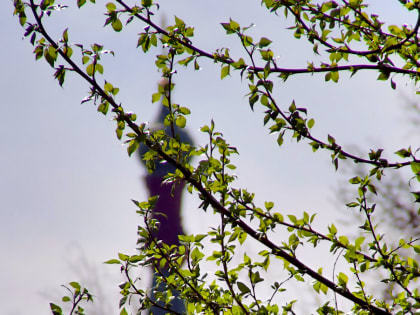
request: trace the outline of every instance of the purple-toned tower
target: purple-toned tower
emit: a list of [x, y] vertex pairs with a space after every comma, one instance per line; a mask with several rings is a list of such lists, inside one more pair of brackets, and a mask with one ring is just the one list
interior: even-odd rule
[[[150, 196], [160, 196], [153, 211], [157, 215], [153, 215], [159, 222], [159, 229], [155, 235], [157, 239], [169, 245], [179, 245], [178, 235], [183, 235], [184, 233], [182, 226], [181, 213], [181, 207], [182, 195], [185, 184], [182, 182], [177, 183], [174, 189], [170, 183], [163, 183], [163, 179], [166, 174], [175, 172], [175, 167], [168, 163], [156, 163], [156, 168], [154, 172], [145, 176], [145, 180]], [[171, 127], [164, 127], [164, 119], [169, 113], [168, 108], [162, 105], [158, 116], [154, 123], [151, 125], [151, 129], [159, 130], [164, 129], [167, 134], [171, 136]], [[181, 142], [192, 144], [192, 140], [185, 130], [178, 128], [174, 126], [175, 134], [179, 136]], [[182, 300], [175, 298], [170, 308], [180, 313], [185, 313], [185, 306]], [[155, 315], [166, 314], [167, 312], [153, 306], [150, 313]], [[141, 159], [149, 149], [145, 146], [141, 146], [139, 151]], [[167, 291], [166, 286], [160, 284], [158, 291]], [[152, 287], [156, 287], [156, 280], [154, 276]], [[165, 80], [159, 84], [168, 84]], [[171, 292], [176, 296], [178, 292]], [[165, 216], [157, 214], [162, 212]], [[154, 295], [150, 296], [153, 300]]]

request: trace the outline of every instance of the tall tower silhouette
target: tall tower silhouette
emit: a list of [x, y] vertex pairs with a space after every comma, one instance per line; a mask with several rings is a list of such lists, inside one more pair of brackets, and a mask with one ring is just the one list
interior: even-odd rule
[[[171, 183], [164, 183], [163, 178], [168, 173], [174, 173], [176, 168], [172, 165], [168, 163], [157, 163], [154, 173], [145, 176], [145, 182], [150, 196], [160, 196], [153, 211], [152, 216], [159, 221], [159, 230], [153, 235], [158, 239], [169, 245], [179, 245], [178, 235], [184, 235], [181, 217], [181, 209], [182, 193], [185, 186], [184, 182], [177, 183], [173, 188]], [[164, 126], [165, 117], [169, 114], [169, 109], [161, 104], [159, 112], [155, 120], [151, 125], [151, 129], [158, 130], [164, 129], [167, 134], [171, 135], [172, 131], [170, 126]], [[181, 142], [192, 144], [192, 139], [185, 130], [174, 126], [175, 135], [178, 135]], [[185, 313], [185, 306], [182, 300], [175, 298], [171, 305], [171, 309], [180, 313]], [[152, 290], [163, 292], [169, 289], [162, 282], [158, 287], [156, 281], [156, 273], [153, 277]], [[158, 315], [165, 314], [168, 312], [156, 307], [152, 307], [149, 314]], [[142, 162], [144, 163], [143, 156], [149, 149], [144, 145], [140, 147], [139, 154]], [[165, 78], [159, 84], [165, 88], [168, 82]], [[179, 293], [172, 291], [173, 296], [179, 296]], [[165, 268], [160, 272], [169, 273]], [[150, 296], [154, 300], [154, 293]]]

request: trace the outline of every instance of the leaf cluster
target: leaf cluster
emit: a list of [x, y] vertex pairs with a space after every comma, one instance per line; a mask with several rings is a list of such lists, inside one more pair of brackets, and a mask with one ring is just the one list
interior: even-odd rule
[[[220, 222], [205, 234], [179, 236], [179, 244], [165, 244], [155, 236], [160, 226], [157, 218], [152, 215], [158, 196], [153, 196], [146, 202], [133, 201], [143, 222], [138, 228], [138, 251], [135, 255], [121, 254], [105, 263], [118, 265], [126, 280], [121, 285], [120, 314], [127, 314], [126, 306], [133, 297], [141, 301], [139, 312], [155, 306], [173, 314], [172, 304], [177, 291], [189, 313], [260, 314], [293, 314], [296, 301], [287, 296], [285, 283], [291, 281], [303, 282], [313, 289], [314, 294], [326, 295], [327, 302], [315, 309], [318, 314], [344, 313], [337, 301], [338, 295], [352, 303], [351, 312], [359, 314], [413, 314], [420, 310], [420, 295], [416, 282], [420, 274], [418, 263], [410, 256], [402, 256], [401, 248], [417, 254], [420, 250], [417, 239], [401, 240], [398, 246], [389, 245], [375, 221], [378, 210], [376, 204], [370, 202], [369, 195], [377, 194], [384, 170], [397, 171], [404, 168], [411, 168], [414, 180], [420, 181], [420, 161], [412, 147], [397, 150], [395, 162], [382, 157], [383, 149], [372, 150], [363, 157], [345, 150], [331, 134], [324, 141], [314, 135], [315, 120], [309, 116], [307, 107], [298, 106], [294, 100], [286, 105], [280, 104], [274, 93], [278, 83], [294, 75], [324, 73], [326, 81], [339, 82], [339, 72], [377, 71], [379, 80], [390, 80], [391, 87], [396, 88], [392, 76], [405, 75], [416, 83], [419, 78], [419, 41], [420, 9], [418, 1], [400, 1], [402, 6], [418, 15], [417, 23], [412, 27], [391, 25], [385, 31], [384, 24], [377, 15], [367, 13], [367, 4], [362, 0], [325, 1], [263, 0], [262, 4], [269, 14], [277, 14], [294, 20], [291, 29], [295, 38], [307, 40], [313, 47], [313, 52], [327, 58], [317, 66], [312, 62], [298, 69], [278, 67], [272, 48], [272, 40], [264, 36], [254, 40], [249, 34], [249, 26], [244, 27], [232, 19], [221, 24], [221, 29], [243, 46], [243, 56], [236, 60], [231, 57], [229, 48], [220, 48], [211, 53], [201, 49], [193, 43], [194, 28], [175, 16], [174, 23], [166, 27], [160, 26], [154, 21], [154, 12], [160, 8], [156, 1], [143, 0], [140, 5], [131, 5], [122, 0], [115, 0], [106, 4], [105, 24], [117, 32], [124, 30], [124, 24], [137, 22], [144, 27], [137, 39], [137, 48], [146, 54], [154, 47], [161, 47], [163, 52], [156, 56], [155, 65], [165, 81], [152, 96], [152, 102], [161, 102], [167, 111], [162, 128], [148, 128], [145, 122], [137, 123], [137, 115], [128, 111], [117, 100], [119, 88], [104, 78], [103, 54], [115, 54], [96, 43], [89, 48], [69, 42], [69, 31], [65, 28], [60, 39], [54, 40], [44, 26], [43, 19], [64, 8], [53, 0], [33, 1], [14, 0], [15, 13], [34, 47], [35, 60], [44, 59], [55, 70], [54, 76], [62, 86], [68, 71], [75, 73], [89, 84], [90, 93], [82, 102], [92, 102], [103, 115], [111, 113], [116, 125], [116, 137], [125, 142], [130, 156], [142, 146], [149, 148], [143, 157], [149, 173], [155, 172], [157, 163], [169, 163], [176, 171], [165, 174], [164, 180], [173, 185], [184, 182], [189, 192], [200, 197], [202, 211], [212, 211]], [[187, 66], [199, 71], [199, 58], [211, 59], [221, 70], [221, 80], [238, 72], [242, 80], [246, 80], [249, 89], [248, 100], [252, 111], [257, 105], [264, 109], [263, 121], [269, 132], [277, 135], [276, 145], [281, 146], [287, 137], [309, 145], [313, 151], [329, 151], [334, 168], [338, 171], [340, 159], [366, 165], [369, 169], [364, 176], [354, 176], [348, 181], [355, 186], [356, 198], [346, 206], [357, 211], [364, 217], [364, 225], [355, 228], [361, 235], [354, 240], [339, 232], [334, 223], [329, 224], [324, 232], [314, 229], [315, 214], [304, 213], [299, 217], [286, 213], [272, 202], [266, 201], [262, 207], [254, 201], [255, 194], [243, 188], [237, 188], [234, 160], [239, 152], [216, 128], [213, 120], [199, 130], [208, 138], [207, 142], [197, 146], [182, 142], [178, 130], [187, 127], [190, 108], [173, 102], [174, 78]], [[311, 261], [304, 261], [300, 255], [304, 245], [315, 248], [322, 242], [329, 245], [328, 258], [344, 257], [348, 270], [333, 271], [333, 277], [311, 267]], [[363, 279], [369, 271], [384, 275], [379, 281], [390, 283], [391, 304], [368, 289]], [[157, 286], [149, 290], [140, 284], [142, 280], [132, 277], [131, 269], [152, 267], [157, 277]], [[62, 301], [73, 301], [74, 308], [83, 299], [91, 300], [91, 295], [73, 283], [73, 296]], [[245, 253], [238, 263], [236, 251], [256, 243], [261, 249], [254, 258]], [[284, 273], [283, 279], [270, 279], [269, 272], [277, 267], [272, 261], [280, 262]], [[214, 264], [216, 269], [211, 279], [202, 267], [206, 261]], [[203, 244], [206, 239], [217, 249], [210, 252]], [[284, 231], [288, 235], [280, 241], [274, 235]], [[261, 293], [264, 286], [270, 288], [271, 296]], [[413, 192], [415, 203], [419, 202], [420, 192]], [[59, 306], [51, 305], [52, 311], [61, 314]], [[197, 167], [190, 164], [190, 157], [196, 157]], [[27, 11], [31, 12], [33, 22], [27, 22]], [[157, 289], [162, 284], [169, 289], [163, 292]], [[75, 47], [80, 53], [78, 60], [73, 53]], [[87, 2], [79, 0], [77, 6], [81, 7]]]

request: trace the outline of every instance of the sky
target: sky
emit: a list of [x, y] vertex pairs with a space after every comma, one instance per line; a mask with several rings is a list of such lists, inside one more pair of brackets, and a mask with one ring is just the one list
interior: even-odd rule
[[[1, 315], [45, 314], [49, 312], [48, 303], [66, 292], [59, 286], [74, 280], [84, 280], [99, 298], [95, 311], [99, 314], [117, 314], [117, 300], [103, 298], [118, 295], [119, 267], [105, 266], [102, 262], [114, 257], [119, 252], [134, 253], [137, 225], [141, 222], [130, 199], [143, 200], [148, 197], [142, 180], [146, 173], [137, 159], [127, 157], [126, 148], [115, 138], [115, 127], [110, 115], [100, 115], [92, 104], [79, 104], [88, 93], [88, 86], [74, 75], [69, 75], [63, 89], [54, 81], [52, 69], [43, 61], [35, 62], [30, 43], [22, 39], [23, 31], [14, 16], [11, 1], [1, 1], [0, 6], [0, 27], [4, 45], [0, 52], [0, 81], [3, 96], [0, 123], [2, 153], [0, 159], [0, 277]], [[313, 153], [308, 145], [295, 143], [288, 138], [280, 149], [276, 145], [276, 138], [263, 127], [263, 115], [260, 109], [250, 110], [247, 99], [247, 83], [235, 73], [221, 81], [219, 66], [203, 60], [199, 72], [179, 69], [176, 79], [175, 101], [192, 109], [188, 129], [197, 143], [204, 145], [205, 138], [198, 132], [199, 127], [213, 120], [229, 142], [238, 148], [240, 155], [232, 161], [237, 165], [238, 180], [234, 187], [245, 187], [256, 193], [256, 201], [272, 200], [285, 213], [300, 214], [304, 211], [319, 213], [319, 227], [324, 227], [345, 208], [334, 203], [337, 181], [345, 175], [334, 171], [327, 153]], [[376, 81], [376, 73], [364, 73], [350, 79], [344, 74], [338, 84], [324, 82], [323, 76], [296, 76], [284, 83], [278, 80], [275, 94], [279, 103], [286, 108], [294, 99], [299, 107], [306, 107], [316, 122], [314, 132], [321, 139], [330, 134], [347, 148], [385, 148], [387, 156], [399, 149], [419, 142], [407, 120], [406, 99], [414, 99], [413, 88], [406, 78], [396, 77], [397, 91], [392, 90], [388, 82]], [[160, 52], [154, 49], [147, 55], [136, 49], [136, 36], [144, 25], [132, 23], [121, 33], [117, 34], [108, 28], [103, 28], [104, 6], [99, 3], [77, 11], [74, 0], [69, 9], [52, 17], [46, 24], [56, 39], [69, 26], [70, 41], [89, 45], [92, 41], [116, 52], [116, 56], [104, 56], [105, 77], [121, 90], [118, 99], [127, 109], [137, 113], [141, 121], [152, 121], [157, 111], [157, 105], [150, 102], [160, 76], [154, 66], [154, 56]], [[314, 57], [308, 44], [293, 39], [292, 33], [284, 28], [291, 25], [280, 16], [268, 15], [257, 1], [165, 1], [160, 2], [162, 12], [170, 22], [175, 14], [195, 29], [194, 44], [208, 51], [223, 47], [232, 47], [232, 56], [240, 56], [242, 52], [234, 37], [228, 37], [219, 23], [234, 19], [243, 25], [256, 24], [250, 31], [253, 37], [266, 36], [273, 40], [273, 47], [281, 65], [292, 67], [303, 66]], [[212, 216], [197, 210], [198, 201], [196, 197], [185, 195], [183, 209], [184, 225], [188, 233], [199, 233], [217, 223]], [[372, 11], [376, 10], [391, 23], [413, 23], [413, 17], [399, 8], [397, 2], [372, 1]], [[144, 282], [148, 282], [148, 272], [143, 270]]]

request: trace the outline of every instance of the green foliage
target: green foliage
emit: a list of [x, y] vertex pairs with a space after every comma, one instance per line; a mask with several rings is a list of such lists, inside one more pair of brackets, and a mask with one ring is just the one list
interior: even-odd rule
[[[71, 304], [69, 313], [70, 315], [75, 314], [82, 315], [86, 314], [83, 307], [79, 306], [82, 301], [93, 302], [93, 297], [86, 288], [82, 288], [78, 282], [71, 282], [67, 286], [63, 286], [68, 292], [69, 290], [69, 295], [62, 296], [62, 302]], [[60, 306], [50, 302], [50, 308], [53, 315], [62, 315], [63, 311]]]
[[[35, 60], [44, 59], [55, 71], [54, 76], [62, 86], [68, 71], [74, 72], [89, 84], [90, 93], [81, 103], [92, 101], [103, 115], [108, 115], [110, 110], [116, 123], [116, 136], [127, 144], [127, 151], [130, 156], [142, 145], [150, 149], [144, 156], [148, 172], [153, 173], [157, 163], [164, 161], [176, 167], [176, 172], [166, 174], [165, 180], [173, 185], [184, 180], [189, 192], [198, 195], [202, 202], [200, 208], [204, 211], [211, 209], [220, 223], [205, 234], [179, 236], [180, 246], [164, 244], [154, 236], [160, 224], [152, 213], [158, 197], [153, 196], [146, 202], [133, 201], [143, 222], [138, 228], [138, 252], [133, 255], [121, 253], [104, 263], [119, 265], [126, 279], [121, 285], [120, 314], [127, 314], [126, 306], [133, 297], [141, 301], [139, 312], [155, 306], [171, 312], [172, 291], [177, 291], [185, 302], [188, 313], [219, 314], [294, 314], [295, 301], [288, 298], [286, 283], [292, 281], [303, 282], [317, 294], [325, 295], [327, 301], [316, 309], [317, 314], [343, 314], [337, 303], [337, 295], [351, 303], [351, 312], [357, 314], [412, 314], [420, 312], [420, 295], [416, 281], [420, 275], [420, 269], [415, 257], [420, 251], [419, 239], [400, 240], [398, 247], [387, 243], [378, 226], [380, 209], [369, 200], [378, 192], [384, 170], [412, 169], [414, 179], [420, 180], [420, 161], [411, 147], [396, 151], [397, 160], [389, 161], [382, 157], [382, 149], [372, 150], [363, 158], [345, 150], [331, 134], [324, 141], [313, 135], [315, 120], [308, 115], [308, 109], [293, 102], [286, 105], [280, 104], [274, 93], [279, 81], [298, 74], [323, 74], [326, 81], [339, 82], [341, 72], [354, 73], [365, 70], [378, 72], [378, 80], [389, 80], [395, 89], [394, 75], [405, 75], [416, 84], [419, 79], [419, 46], [420, 1], [399, 1], [403, 7], [416, 13], [419, 18], [415, 26], [384, 25], [377, 15], [369, 12], [364, 0], [332, 1], [262, 0], [262, 4], [269, 14], [283, 15], [294, 20], [290, 28], [295, 38], [308, 41], [313, 47], [314, 54], [324, 57], [318, 66], [313, 62], [296, 69], [278, 67], [271, 48], [272, 40], [263, 36], [257, 41], [247, 34], [250, 26], [244, 27], [232, 19], [221, 24], [223, 30], [242, 45], [243, 55], [237, 59], [231, 58], [229, 47], [206, 52], [193, 44], [194, 28], [175, 15], [173, 24], [165, 28], [157, 24], [153, 18], [160, 5], [153, 0], [143, 0], [140, 5], [131, 6], [122, 0], [110, 1], [105, 5], [105, 25], [117, 32], [123, 31], [123, 22], [130, 23], [137, 21], [143, 30], [135, 41], [143, 53], [149, 53], [152, 46], [168, 48], [156, 57], [155, 65], [167, 81], [151, 97], [152, 102], [160, 101], [169, 111], [162, 130], [148, 130], [145, 123], [136, 123], [136, 115], [129, 112], [116, 100], [119, 89], [101, 77], [105, 71], [101, 58], [104, 54], [115, 54], [97, 43], [88, 48], [70, 42], [68, 29], [63, 30], [62, 39], [54, 40], [44, 26], [43, 21], [61, 7], [52, 0], [39, 2], [14, 0], [15, 13], [34, 47]], [[264, 112], [264, 125], [277, 136], [275, 145], [281, 146], [286, 137], [311, 146], [314, 151], [329, 151], [334, 168], [339, 169], [339, 160], [347, 159], [366, 166], [370, 169], [363, 175], [352, 177], [348, 182], [354, 186], [355, 198], [347, 206], [363, 215], [364, 224], [353, 229], [360, 235], [354, 240], [341, 233], [332, 222], [324, 233], [314, 228], [315, 214], [288, 214], [268, 200], [260, 207], [254, 200], [255, 195], [245, 189], [234, 188], [236, 167], [232, 161], [239, 153], [216, 128], [213, 120], [200, 129], [209, 141], [196, 147], [181, 142], [175, 131], [188, 125], [189, 108], [172, 102], [173, 78], [184, 67], [200, 68], [198, 62], [200, 58], [210, 59], [221, 67], [221, 79], [238, 74], [246, 80], [249, 88], [248, 98], [251, 110], [260, 105]], [[348, 266], [348, 270], [334, 271], [332, 276], [311, 268], [310, 261], [303, 261], [300, 254], [304, 245], [315, 248], [321, 242], [329, 245], [329, 253], [317, 248], [318, 254], [343, 257]], [[171, 289], [157, 294], [155, 300], [150, 298], [150, 291], [133, 279], [131, 269], [153, 267], [158, 281]], [[63, 302], [70, 302], [77, 314], [84, 314], [79, 304], [83, 300], [92, 301], [92, 296], [76, 282], [72, 282], [69, 296], [63, 297]], [[386, 300], [367, 288], [364, 280], [367, 273], [376, 273], [380, 282], [388, 283], [390, 300]], [[284, 270], [284, 280], [272, 279], [268, 274], [274, 269], [272, 261], [280, 261]], [[245, 248], [257, 244], [263, 249], [252, 257], [246, 253], [239, 259], [236, 253], [238, 248]], [[209, 281], [201, 264], [206, 261], [215, 264], [214, 281]], [[289, 235], [280, 241], [273, 236], [282, 229]], [[51, 303], [52, 314], [63, 314], [60, 306]], [[198, 160], [197, 167], [188, 163], [193, 155]], [[420, 203], [420, 192], [412, 192], [416, 203]], [[210, 252], [203, 241], [208, 240], [215, 249]], [[80, 50], [81, 60], [74, 57], [73, 49]], [[263, 286], [270, 289], [270, 295], [260, 293]], [[76, 6], [81, 7], [88, 1], [78, 0]], [[28, 23], [28, 10], [33, 21]], [[357, 57], [359, 63], [351, 63]]]

